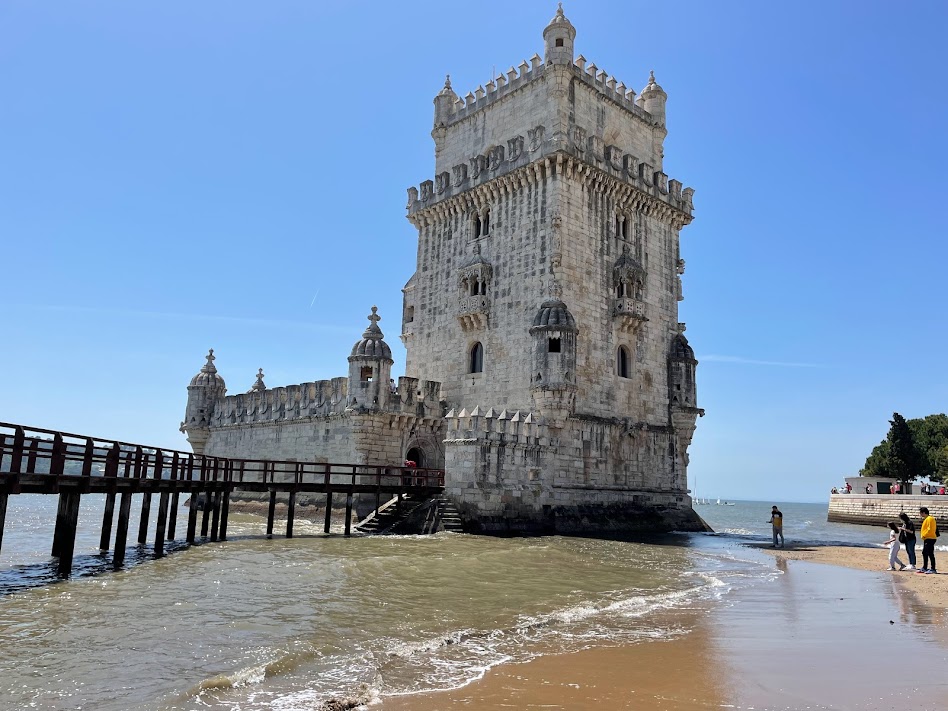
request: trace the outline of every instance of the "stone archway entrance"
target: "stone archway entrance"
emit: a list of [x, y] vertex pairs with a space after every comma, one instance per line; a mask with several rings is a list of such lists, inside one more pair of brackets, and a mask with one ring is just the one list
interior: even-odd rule
[[415, 461], [419, 468], [426, 468], [428, 465], [425, 453], [419, 446], [414, 446], [409, 448], [406, 454], [406, 460]]

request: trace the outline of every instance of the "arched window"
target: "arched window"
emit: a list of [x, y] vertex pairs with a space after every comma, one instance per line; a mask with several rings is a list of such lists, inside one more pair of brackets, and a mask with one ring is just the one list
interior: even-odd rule
[[628, 349], [624, 346], [619, 346], [617, 353], [617, 373], [619, 377], [626, 378], [630, 378], [630, 359]]
[[478, 342], [472, 346], [470, 353], [470, 366], [469, 373], [483, 373], [483, 357], [484, 355], [482, 343]]

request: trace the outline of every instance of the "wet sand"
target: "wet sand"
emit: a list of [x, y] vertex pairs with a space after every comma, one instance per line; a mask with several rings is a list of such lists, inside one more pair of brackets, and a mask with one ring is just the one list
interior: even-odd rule
[[[928, 575], [919, 574], [912, 571], [887, 571], [888, 563], [888, 550], [883, 548], [873, 549], [836, 546], [818, 547], [796, 547], [789, 543], [787, 548], [775, 549], [768, 547], [760, 549], [767, 553], [788, 560], [799, 560], [840, 566], [868, 571], [876, 571], [880, 577], [887, 576], [895, 579], [915, 594], [927, 605], [943, 608], [948, 607], [948, 574]], [[937, 551], [936, 556], [936, 565], [940, 556], [944, 559], [944, 564], [948, 566], [948, 553]], [[899, 555], [900, 560], [907, 564], [907, 557], [903, 548]], [[917, 561], [919, 568], [923, 562], [920, 548], [917, 553]], [[883, 531], [880, 535], [880, 543], [887, 537]]]
[[948, 682], [940, 671], [948, 662], [945, 611], [925, 604], [895, 577], [793, 559], [789, 550], [774, 558], [775, 579], [730, 594], [721, 601], [674, 613], [689, 633], [672, 639], [611, 648], [596, 648], [572, 654], [543, 656], [527, 663], [497, 666], [478, 681], [460, 689], [423, 695], [385, 698], [380, 707], [386, 711], [406, 711], [410, 709], [634, 709], [638, 711], [693, 711], [724, 708], [768, 710], [820, 709], [874, 711], [908, 708], [918, 711], [948, 708]]

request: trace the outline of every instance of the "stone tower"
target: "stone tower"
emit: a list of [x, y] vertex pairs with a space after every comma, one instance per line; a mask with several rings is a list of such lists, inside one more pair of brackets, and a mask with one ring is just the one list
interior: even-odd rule
[[204, 365], [189, 383], [185, 420], [181, 423], [180, 430], [186, 433], [193, 450], [197, 454], [203, 454], [209, 435], [218, 401], [227, 393], [224, 380], [218, 373], [214, 363], [215, 358], [213, 349], [210, 349]]
[[692, 219], [692, 191], [662, 172], [667, 95], [651, 73], [641, 96], [573, 51], [576, 30], [560, 8], [543, 32], [544, 58], [536, 54], [460, 98], [447, 80], [434, 100], [435, 176], [408, 190], [408, 218], [418, 229], [417, 268], [405, 288], [402, 338], [407, 350], [406, 372], [420, 379], [440, 382], [449, 411], [445, 452], [448, 491], [469, 518], [478, 518], [486, 528], [517, 528], [523, 522], [565, 530], [578, 508], [594, 505], [655, 513], [667, 519], [686, 519], [691, 512], [686, 475], [687, 453], [698, 415], [694, 386], [695, 359], [678, 320], [678, 301], [682, 300], [679, 233]]

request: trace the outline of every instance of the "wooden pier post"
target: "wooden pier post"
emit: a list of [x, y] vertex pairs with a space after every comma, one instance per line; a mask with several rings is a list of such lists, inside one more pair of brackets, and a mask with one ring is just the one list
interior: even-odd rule
[[203, 502], [201, 530], [201, 537], [208, 537], [211, 507], [211, 490], [208, 488], [202, 492], [204, 497]]
[[189, 545], [193, 545], [195, 542], [195, 536], [198, 508], [198, 492], [192, 489], [190, 497], [188, 521], [186, 535], [186, 541]]
[[103, 551], [108, 551], [110, 542], [113, 520], [116, 495], [115, 491], [111, 491], [106, 494], [99, 548]]
[[221, 494], [220, 490], [216, 490], [213, 495], [212, 504], [212, 520], [210, 532], [210, 540], [215, 543], [218, 539], [219, 525], [220, 521], [221, 499]]
[[64, 511], [65, 515], [60, 533], [57, 573], [61, 577], [68, 577], [71, 572], [73, 560], [81, 495], [77, 492], [65, 494], [65, 502]]
[[66, 522], [66, 515], [69, 499], [69, 493], [62, 490], [59, 494], [58, 507], [51, 551], [51, 556], [56, 557], [60, 556], [62, 545], [64, 529]]
[[231, 492], [230, 489], [225, 489], [222, 494], [221, 507], [221, 514], [219, 534], [219, 541], [226, 541], [227, 528], [229, 513], [229, 505]]
[[275, 512], [277, 493], [275, 489], [271, 489], [269, 493], [269, 500], [267, 524], [267, 532], [266, 534], [268, 538], [272, 537], [274, 526]]
[[353, 497], [352, 493], [348, 491], [346, 498], [345, 520], [344, 525], [344, 536], [351, 536], [351, 520]]
[[295, 511], [296, 495], [297, 491], [290, 491], [289, 493], [288, 510], [287, 517], [286, 538], [293, 538], [293, 527]]
[[330, 533], [331, 527], [332, 496], [331, 490], [327, 489], [326, 496], [325, 510], [324, 533]]
[[167, 526], [167, 540], [172, 542], [175, 538], [175, 534], [177, 514], [179, 507], [179, 491], [175, 490], [171, 495]]
[[0, 550], [2, 550], [3, 530], [4, 532], [5, 519], [9, 495], [6, 491], [0, 489]]
[[[99, 547], [101, 551], [107, 551], [110, 546], [116, 496], [116, 492], [113, 488], [106, 492], [106, 498], [103, 516]], [[110, 480], [117, 478], [120, 464], [121, 452], [118, 443], [114, 443], [106, 458], [104, 477]]]
[[159, 495], [159, 504], [156, 525], [154, 548], [154, 552], [157, 557], [163, 556], [167, 518], [167, 513], [169, 498], [169, 492], [161, 492]]
[[148, 526], [152, 494], [149, 492], [144, 492], [142, 495], [142, 506], [138, 537], [138, 541], [139, 545], [144, 545], [147, 543], [148, 531]]
[[125, 554], [132, 493], [130, 492], [123, 492], [120, 499], [119, 512], [113, 556], [113, 564], [115, 568], [121, 567], [124, 561]]

